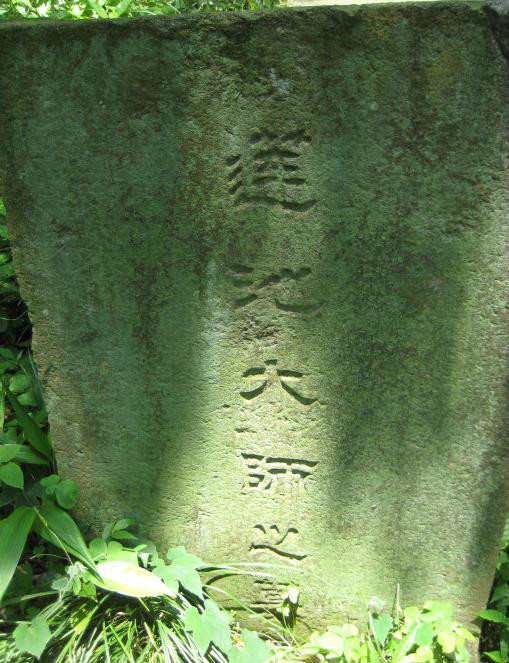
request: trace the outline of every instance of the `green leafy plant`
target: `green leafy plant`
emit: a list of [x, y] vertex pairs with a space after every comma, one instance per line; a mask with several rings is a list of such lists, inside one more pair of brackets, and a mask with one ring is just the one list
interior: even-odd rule
[[16, 646], [20, 653], [26, 652], [38, 658], [40, 657], [51, 637], [51, 633], [47, 622], [43, 615], [38, 615], [29, 623], [22, 623], [16, 629], [14, 637]]
[[63, 481], [55, 474], [45, 477], [36, 472], [27, 472], [28, 483], [21, 467], [33, 465], [38, 469], [42, 468], [46, 473], [52, 464], [52, 453], [49, 438], [3, 381], [1, 395], [6, 397], [12, 411], [15, 425], [10, 427], [11, 436], [4, 435], [0, 440], [0, 483], [3, 508], [11, 512], [0, 521], [0, 603], [15, 573], [30, 533], [34, 530], [43, 539], [58, 547], [67, 555], [72, 555], [95, 572], [94, 563], [76, 523], [65, 510], [73, 507], [76, 499], [76, 487], [72, 481]]
[[75, 506], [77, 495], [77, 490], [75, 482], [71, 480], [62, 480], [57, 474], [52, 474], [40, 480], [40, 484], [45, 495], [51, 498], [55, 498], [56, 502], [64, 509], [71, 509]]
[[0, 449], [0, 483], [10, 486], [14, 488], [23, 489], [24, 485], [24, 476], [19, 464], [13, 461], [16, 457], [19, 449], [19, 445], [3, 445]]
[[475, 640], [474, 636], [463, 626], [454, 621], [451, 604], [430, 601], [424, 604], [424, 608], [409, 607], [404, 610], [396, 607], [392, 614], [384, 611], [379, 600], [370, 603], [367, 629], [361, 632], [355, 624], [332, 625], [324, 632], [313, 632], [302, 646], [291, 648], [289, 654], [290, 660], [334, 661], [340, 663], [434, 663], [453, 660], [457, 663], [466, 663], [469, 659], [467, 642]]
[[[87, 565], [77, 562], [68, 565], [64, 574], [52, 581], [52, 600], [29, 620], [22, 620], [0, 644], [0, 660], [19, 662], [43, 655], [54, 663], [73, 661], [94, 662], [113, 661], [207, 663], [267, 663], [272, 649], [254, 632], [232, 626], [233, 617], [208, 596], [208, 587], [202, 582], [200, 571], [211, 568], [181, 547], [169, 549], [164, 562], [151, 543], [142, 541], [126, 529], [130, 521], [119, 521], [106, 529], [101, 539], [93, 539], [88, 546], [88, 555], [92, 560], [94, 572]], [[41, 596], [19, 596], [9, 601], [11, 605]], [[126, 544], [111, 537], [120, 531]], [[168, 579], [167, 585], [161, 575]]]
[[95, 574], [95, 565], [76, 523], [68, 513], [50, 502], [46, 502], [36, 506], [19, 506], [6, 518], [0, 522], [0, 602], [6, 592], [17, 568], [30, 532], [34, 530], [44, 539], [61, 549], [65, 554], [74, 556], [87, 566]]
[[0, 18], [9, 19], [15, 18], [34, 19], [48, 18], [67, 19], [87, 19], [92, 18], [107, 19], [131, 16], [154, 15], [168, 15], [179, 14], [194, 11], [218, 11], [272, 9], [283, 4], [278, 0], [172, 0], [164, 3], [159, 0], [122, 0], [116, 1], [104, 0], [0, 0]]
[[480, 617], [487, 622], [487, 627], [483, 631], [486, 650], [483, 655], [496, 663], [509, 663], [509, 515], [506, 520], [499, 553], [494, 584], [487, 609], [480, 613]]
[[[5, 208], [0, 198], [0, 375], [11, 369], [19, 370], [20, 366], [17, 357], [13, 356], [12, 349], [16, 350], [29, 347], [31, 340], [31, 329], [25, 306], [20, 296], [16, 281], [11, 249], [7, 229]], [[0, 0], [0, 19], [3, 9], [1, 0]], [[10, 363], [14, 360], [14, 364]]]

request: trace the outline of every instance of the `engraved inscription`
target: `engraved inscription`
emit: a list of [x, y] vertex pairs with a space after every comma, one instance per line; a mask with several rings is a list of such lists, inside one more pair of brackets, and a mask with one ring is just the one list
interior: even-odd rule
[[255, 589], [258, 596], [257, 600], [250, 606], [255, 612], [271, 611], [276, 611], [280, 609], [282, 605], [290, 583], [272, 580], [263, 578], [254, 580]]
[[269, 493], [286, 492], [306, 492], [306, 484], [319, 461], [307, 461], [309, 460], [266, 456], [254, 453], [242, 452], [242, 457], [246, 473], [246, 477], [243, 485], [242, 492], [265, 492]]
[[278, 286], [283, 286], [287, 290], [293, 286], [297, 286], [301, 281], [305, 281], [311, 274], [311, 269], [307, 267], [302, 267], [297, 270], [285, 268], [267, 275], [256, 277], [254, 268], [244, 265], [237, 264], [232, 266], [227, 274], [234, 290], [233, 301], [236, 309], [242, 308], [260, 299], [268, 296], [270, 300], [278, 310], [289, 313], [308, 315], [318, 313], [325, 301], [312, 300], [297, 296], [282, 295]]
[[300, 551], [296, 550], [296, 539], [298, 536], [298, 529], [294, 527], [281, 529], [275, 524], [257, 524], [254, 528], [255, 531], [252, 543], [250, 547], [250, 554], [255, 555], [262, 553], [269, 553], [279, 558], [296, 562], [300, 562], [305, 559], [308, 555]]
[[303, 616], [299, 599], [300, 594], [297, 588], [288, 582], [271, 579], [259, 579], [254, 581], [254, 587], [256, 598], [250, 607], [252, 611], [268, 619], [274, 617], [291, 628], [295, 625], [295, 620], [299, 617]]
[[245, 306], [258, 299], [258, 295], [255, 291], [256, 289], [254, 276], [253, 275], [254, 269], [243, 265], [232, 265], [230, 270], [228, 276], [235, 290], [234, 299], [234, 304], [235, 308], [240, 308]]
[[233, 155], [226, 160], [228, 175], [228, 190], [233, 199], [234, 205], [240, 205], [244, 203], [257, 203], [290, 211], [303, 212], [311, 209], [318, 200], [309, 195], [307, 179], [302, 162], [303, 150], [312, 143], [309, 134], [301, 130], [284, 133], [278, 133], [268, 130], [257, 130], [252, 133], [249, 140], [249, 145], [245, 154]]
[[302, 379], [304, 375], [301, 371], [297, 371], [277, 368], [277, 360], [271, 359], [265, 361], [263, 366], [255, 367], [246, 370], [243, 374], [244, 380], [253, 386], [244, 389], [240, 391], [240, 395], [246, 400], [253, 400], [262, 394], [268, 389], [274, 386], [279, 386], [294, 399], [302, 405], [308, 406], [316, 402], [317, 398], [310, 398], [301, 394], [295, 387]]

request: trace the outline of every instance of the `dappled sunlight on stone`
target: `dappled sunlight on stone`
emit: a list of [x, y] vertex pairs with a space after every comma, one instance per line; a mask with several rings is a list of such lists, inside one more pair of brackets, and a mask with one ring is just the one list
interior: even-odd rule
[[509, 100], [507, 63], [494, 36], [494, 17], [462, 5], [388, 5], [352, 11], [332, 8], [99, 23], [0, 26], [0, 171], [21, 287], [34, 323], [34, 350], [48, 406], [60, 473], [80, 485], [79, 517], [96, 532], [113, 517], [134, 517], [161, 548], [182, 544], [209, 563], [234, 561], [271, 570], [272, 578], [216, 579], [216, 587], [239, 594], [261, 621], [280, 610], [281, 599], [295, 583], [301, 586], [299, 612], [304, 625], [364, 617], [366, 603], [374, 593], [390, 604], [399, 583], [404, 603], [446, 598], [457, 606], [460, 619], [471, 620], [487, 600], [507, 501], [508, 478], [507, 417], [509, 332], [507, 324], [509, 209]]

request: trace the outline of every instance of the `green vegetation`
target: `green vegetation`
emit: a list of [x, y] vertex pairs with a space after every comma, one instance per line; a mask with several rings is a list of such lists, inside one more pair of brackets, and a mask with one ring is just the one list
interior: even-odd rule
[[33, 18], [78, 19], [101, 18], [111, 18], [156, 15], [173, 15], [193, 11], [218, 11], [272, 9], [283, 4], [280, 0], [169, 0], [165, 2], [158, 0], [121, 0], [117, 2], [109, 0], [48, 0], [43, 2], [39, 0], [0, 0], [0, 18], [8, 19]]
[[509, 517], [506, 522], [501, 544], [494, 584], [487, 610], [483, 611], [480, 615], [487, 623], [483, 635], [483, 647], [484, 655], [496, 663], [507, 663], [509, 659]]
[[300, 648], [299, 653], [305, 657], [320, 657], [345, 663], [353, 661], [364, 663], [375, 661], [388, 661], [404, 663], [431, 663], [435, 661], [444, 661], [452, 659], [458, 663], [469, 661], [469, 656], [466, 643], [476, 640], [468, 630], [453, 621], [452, 606], [446, 603], [427, 602], [422, 610], [415, 607], [409, 607], [403, 610], [397, 604], [392, 614], [384, 611], [382, 605], [375, 599], [370, 602], [367, 631], [361, 634], [356, 626], [348, 624], [339, 627], [331, 625], [324, 634], [313, 633], [307, 642]]
[[207, 569], [203, 562], [180, 547], [169, 550], [165, 561], [160, 557], [152, 544], [138, 539], [128, 529], [132, 524], [124, 519], [107, 528], [100, 539], [94, 539], [77, 554], [55, 539], [53, 545], [78, 559], [53, 568], [46, 581], [51, 583], [48, 589], [26, 595], [14, 590], [4, 603], [5, 624], [11, 626], [0, 645], [0, 660], [21, 662], [44, 656], [55, 663], [70, 661], [126, 661], [236, 663], [247, 663], [244, 654], [249, 651], [253, 663], [264, 663], [269, 658], [270, 648], [255, 632], [231, 628], [232, 617], [208, 596], [198, 571]]

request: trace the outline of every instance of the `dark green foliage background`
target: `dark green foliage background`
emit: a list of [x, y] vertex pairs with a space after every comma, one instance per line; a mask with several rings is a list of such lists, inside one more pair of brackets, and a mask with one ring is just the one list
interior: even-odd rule
[[169, 0], [165, 2], [158, 0], [121, 0], [117, 3], [107, 0], [48, 0], [44, 2], [37, 0], [0, 0], [0, 18], [8, 19], [31, 18], [80, 19], [93, 18], [109, 18], [157, 15], [171, 15], [195, 11], [218, 11], [241, 10], [271, 9], [286, 3], [279, 0]]

